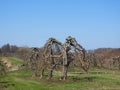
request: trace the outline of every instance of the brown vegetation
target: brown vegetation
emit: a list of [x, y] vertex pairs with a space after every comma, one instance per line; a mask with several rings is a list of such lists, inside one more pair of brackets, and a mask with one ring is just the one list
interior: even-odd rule
[[[50, 42], [50, 38], [46, 44], [45, 44], [44, 48], [38, 48], [37, 47], [35, 51], [34, 49], [36, 48], [23, 47], [18, 47], [15, 45], [11, 45], [7, 44], [2, 46], [0, 49], [0, 56], [11, 56], [18, 57], [24, 60], [26, 65], [33, 71], [35, 72], [33, 73], [38, 73], [40, 70], [41, 69], [47, 67], [46, 69], [49, 70], [47, 69], [53, 68], [49, 65], [53, 65], [54, 67], [54, 63], [59, 64], [57, 67], [55, 64], [55, 69], [59, 70], [62, 69], [58, 66], [61, 64], [63, 64], [63, 61], [61, 61], [63, 59], [62, 54], [63, 54], [62, 49], [63, 48], [61, 43], [58, 41], [59, 42], [54, 42], [58, 40], [53, 39], [52, 43]], [[84, 60], [82, 56], [83, 56], [83, 53], [77, 51], [77, 48], [75, 52], [74, 49], [74, 45], [73, 47], [71, 43], [68, 44], [71, 44], [71, 49], [67, 56], [68, 60], [71, 59], [71, 63], [70, 67], [76, 66], [80, 66], [79, 65], [85, 70], [87, 70], [89, 68], [100, 68], [116, 70], [120, 70], [120, 48], [100, 48], [93, 50], [88, 50], [85, 54]], [[51, 51], [50, 47], [54, 48], [54, 53], [50, 53]], [[41, 63], [41, 59], [42, 60], [47, 61]], [[44, 67], [42, 66], [41, 68], [41, 64], [43, 64], [44, 64]], [[56, 63], [56, 61], [60, 61], [61, 62]], [[79, 59], [80, 57], [81, 59], [81, 60]], [[86, 61], [88, 63], [85, 63]], [[69, 47], [68, 50], [69, 52]], [[36, 51], [37, 50], [39, 51]], [[30, 61], [31, 60], [33, 61]], [[85, 62], [84, 61], [85, 59]]]

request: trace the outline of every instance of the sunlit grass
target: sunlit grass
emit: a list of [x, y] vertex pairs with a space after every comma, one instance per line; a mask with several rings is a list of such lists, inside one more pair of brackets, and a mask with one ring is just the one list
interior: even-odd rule
[[[115, 71], [102, 69], [98, 69], [94, 68], [90, 69], [88, 73], [85, 73], [83, 70], [74, 68], [75, 69], [73, 70], [69, 70], [68, 75], [68, 76], [67, 80], [59, 80], [60, 77], [62, 73], [60, 72], [62, 71], [54, 71], [53, 76], [54, 77], [50, 80], [47, 79], [47, 76], [45, 76], [41, 81], [39, 77], [40, 76], [33, 78], [35, 77], [30, 77], [32, 76], [32, 72], [29, 70], [25, 68], [24, 68], [17, 71], [8, 72], [6, 75], [0, 76], [0, 90], [2, 89], [3, 90], [120, 90], [120, 73], [119, 71]], [[19, 61], [20, 60], [12, 57], [10, 57], [8, 58], [16, 62], [14, 63], [16, 64], [21, 63], [23, 62]], [[77, 70], [76, 73], [74, 70]]]
[[109, 90], [109, 89], [118, 90], [120, 89], [120, 72], [114, 71], [101, 70], [101, 73], [95, 73], [98, 71], [91, 71], [91, 72], [87, 74], [83, 73], [79, 73], [75, 74], [70, 72], [68, 74], [68, 79], [65, 81], [60, 81], [59, 78], [58, 74], [60, 74], [60, 72], [55, 72], [53, 78], [51, 80], [47, 80], [46, 77], [44, 79], [40, 80], [39, 77], [34, 78], [30, 76], [33, 75], [29, 72], [26, 72], [26, 70], [19, 70], [21, 71], [16, 71], [8, 73], [6, 76], [2, 76], [1, 78], [2, 78], [1, 82], [3, 81], [8, 83], [4, 83], [6, 86], [6, 90], [37, 90], [97, 90], [101, 89], [102, 90], [104, 89]]
[[18, 58], [12, 57], [7, 57], [9, 61], [10, 60], [13, 64], [18, 65], [19, 65], [23, 63], [23, 60]]

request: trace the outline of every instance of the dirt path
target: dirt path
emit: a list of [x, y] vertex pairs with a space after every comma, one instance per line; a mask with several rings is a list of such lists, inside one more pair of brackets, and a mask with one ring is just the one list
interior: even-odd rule
[[4, 59], [3, 57], [1, 61], [2, 61], [6, 66], [9, 72], [10, 71], [14, 71], [19, 69], [20, 68], [16, 65], [12, 65], [14, 64], [9, 60], [7, 59], [9, 58], [4, 57]]

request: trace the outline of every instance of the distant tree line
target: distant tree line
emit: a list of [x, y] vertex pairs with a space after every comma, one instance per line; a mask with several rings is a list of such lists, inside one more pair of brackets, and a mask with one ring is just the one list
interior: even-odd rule
[[11, 53], [15, 53], [18, 49], [19, 48], [15, 45], [6, 44], [1, 47], [1, 52], [4, 54]]
[[27, 54], [28, 53], [30, 53], [28, 52], [32, 49], [31, 48], [23, 46], [24, 47], [19, 47], [15, 45], [6, 44], [4, 45], [0, 48], [0, 56], [12, 56], [20, 58], [25, 60], [25, 58]]
[[[90, 66], [90, 68], [95, 68], [93, 67], [98, 68], [113, 69], [119, 69], [120, 71], [120, 48], [97, 48], [99, 49], [92, 50], [88, 50], [86, 53], [86, 58], [89, 62]], [[23, 46], [24, 47], [19, 47], [15, 45], [6, 44], [4, 45], [0, 48], [0, 56], [12, 56], [20, 58], [24, 60], [26, 60], [27, 57], [29, 57], [30, 53], [32, 49], [32, 48], [27, 47]], [[42, 49], [43, 48], [39, 48], [41, 54], [43, 52]]]

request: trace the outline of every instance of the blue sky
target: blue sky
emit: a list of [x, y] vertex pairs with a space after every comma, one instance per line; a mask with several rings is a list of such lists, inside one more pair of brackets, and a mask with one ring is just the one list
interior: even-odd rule
[[35, 47], [40, 47], [44, 45], [46, 41], [49, 37], [53, 37], [57, 39], [62, 42], [64, 42], [66, 37], [70, 35], [76, 38], [76, 39], [81, 45], [87, 49], [93, 49], [103, 47], [120, 48], [120, 0], [0, 0], [0, 47], [5, 44], [8, 43], [13, 45]]

